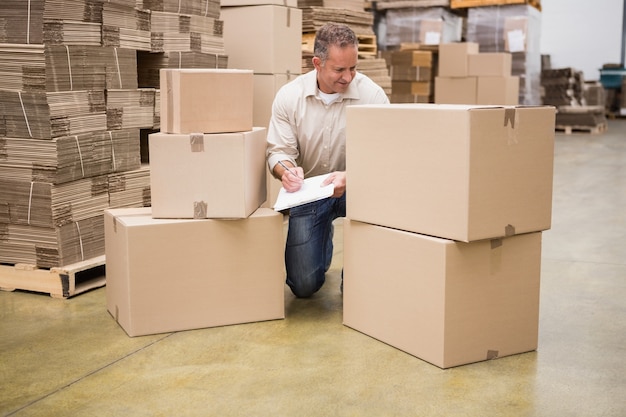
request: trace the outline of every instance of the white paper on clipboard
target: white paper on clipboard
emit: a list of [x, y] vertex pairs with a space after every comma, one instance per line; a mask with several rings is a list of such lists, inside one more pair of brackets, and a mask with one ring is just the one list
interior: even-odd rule
[[331, 174], [325, 174], [317, 176], [311, 177], [305, 179], [301, 188], [295, 192], [287, 192], [282, 186], [279, 192], [274, 206], [274, 210], [279, 211], [327, 198], [333, 195], [334, 191], [334, 184], [332, 184], [321, 186], [322, 182]]

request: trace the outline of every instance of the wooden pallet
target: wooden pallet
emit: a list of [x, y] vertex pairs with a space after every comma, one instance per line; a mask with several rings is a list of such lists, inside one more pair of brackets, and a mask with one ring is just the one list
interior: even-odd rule
[[38, 268], [33, 265], [24, 264], [6, 265], [0, 265], [0, 290], [6, 291], [23, 290], [50, 294], [54, 298], [67, 298], [105, 285], [106, 281], [105, 274], [105, 255], [66, 266], [47, 269]]
[[554, 127], [556, 131], [564, 132], [566, 135], [570, 135], [574, 133], [580, 133], [599, 134], [604, 133], [608, 129], [608, 125], [605, 123], [594, 126], [578, 126], [572, 125], [573, 126], [564, 125], [558, 125]]
[[465, 8], [485, 6], [504, 5], [521, 4], [528, 4], [540, 10], [541, 10], [541, 0], [450, 0], [450, 6], [452, 9]]
[[[358, 54], [361, 56], [376, 56], [377, 52], [377, 44], [375, 35], [356, 35], [359, 43], [358, 50]], [[301, 46], [302, 50], [307, 51], [314, 52], [314, 47], [315, 33], [302, 33], [302, 44]]]

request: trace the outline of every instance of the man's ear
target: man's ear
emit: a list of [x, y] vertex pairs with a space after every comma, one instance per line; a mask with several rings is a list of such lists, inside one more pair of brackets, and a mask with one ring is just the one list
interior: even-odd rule
[[318, 70], [321, 65], [321, 59], [319, 57], [315, 56], [312, 58], [312, 62], [313, 64], [315, 69]]

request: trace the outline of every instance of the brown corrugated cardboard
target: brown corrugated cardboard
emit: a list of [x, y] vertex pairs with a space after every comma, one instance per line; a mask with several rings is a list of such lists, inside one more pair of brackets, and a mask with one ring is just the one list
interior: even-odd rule
[[434, 101], [438, 104], [476, 104], [477, 96], [477, 77], [435, 77], [435, 82]]
[[555, 108], [548, 106], [530, 106], [514, 107], [420, 104], [350, 105], [347, 110], [347, 216], [355, 220], [466, 242], [550, 229], [551, 224], [552, 188], [554, 148]]
[[150, 173], [152, 212], [155, 218], [245, 218], [261, 206], [266, 198], [266, 163], [265, 159], [266, 139], [266, 128], [256, 126], [253, 130], [245, 132], [199, 135], [182, 135], [155, 133], [149, 136]]
[[404, 50], [402, 51], [393, 51], [390, 56], [391, 65], [394, 66], [417, 67], [423, 67], [432, 68], [432, 60], [433, 60], [431, 51], [412, 50]]
[[149, 208], [108, 210], [105, 214], [105, 238], [107, 270], [107, 284], [106, 289], [107, 309], [129, 336], [136, 336], [284, 318], [283, 215], [270, 209], [259, 209], [247, 219], [233, 220], [188, 220], [154, 219]]
[[248, 131], [252, 129], [253, 85], [253, 72], [249, 70], [205, 69], [160, 69], [160, 102], [161, 106], [160, 117], [161, 131], [165, 133], [187, 134], [192, 133], [214, 133]]
[[468, 64], [468, 54], [479, 54], [479, 44], [472, 42], [460, 42], [458, 43], [445, 43], [439, 45], [438, 72], [438, 76], [443, 77], [466, 77], [469, 75]]
[[228, 67], [233, 68], [252, 69], [257, 74], [300, 74], [302, 70], [302, 9], [273, 5], [259, 5], [261, 6], [225, 7], [221, 9], [221, 18], [224, 22], [224, 41], [225, 49], [228, 55]]
[[417, 357], [441, 368], [447, 368], [530, 351], [537, 350], [540, 286], [541, 232], [493, 240], [465, 243], [446, 240], [345, 219], [344, 224], [344, 271], [343, 320], [345, 325]]
[[519, 86], [520, 84], [518, 76], [509, 76], [507, 77], [478, 77], [477, 86], [477, 94], [476, 103], [482, 105], [515, 105], [519, 104]]
[[499, 77], [510, 76], [512, 69], [512, 55], [509, 53], [481, 53], [468, 55], [468, 75], [480, 77], [488, 76]]
[[406, 94], [428, 96], [432, 94], [432, 84], [428, 81], [398, 81], [394, 80], [392, 83], [392, 92], [396, 94]]
[[433, 78], [432, 73], [432, 69], [429, 67], [417, 66], [395, 65], [390, 66], [390, 76], [392, 80], [403, 81], [431, 81]]
[[[254, 120], [255, 126], [262, 126], [268, 128], [271, 115], [271, 109], [276, 92], [285, 84], [297, 76], [292, 74], [254, 74]], [[271, 207], [275, 202], [282, 184], [267, 170], [266, 176], [267, 182], [266, 186], [267, 192], [267, 197], [263, 207]]]
[[246, 6], [269, 5], [275, 5], [298, 8], [297, 0], [220, 0], [220, 7], [239, 6]]

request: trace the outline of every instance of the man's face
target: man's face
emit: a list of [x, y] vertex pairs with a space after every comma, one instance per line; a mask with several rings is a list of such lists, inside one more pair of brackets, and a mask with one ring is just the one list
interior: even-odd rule
[[356, 73], [356, 67], [358, 59], [358, 48], [355, 46], [350, 46], [343, 48], [336, 46], [330, 46], [328, 58], [323, 66], [318, 56], [313, 58], [313, 62], [317, 72], [317, 78], [319, 87], [322, 92], [330, 94], [335, 93], [344, 93], [353, 79]]

